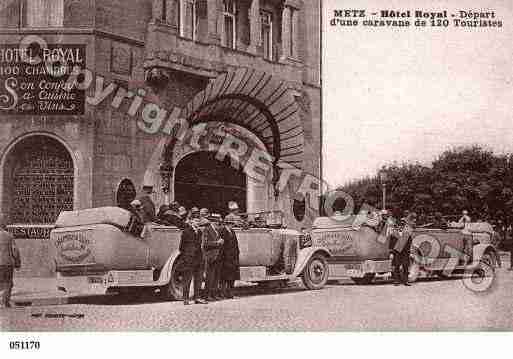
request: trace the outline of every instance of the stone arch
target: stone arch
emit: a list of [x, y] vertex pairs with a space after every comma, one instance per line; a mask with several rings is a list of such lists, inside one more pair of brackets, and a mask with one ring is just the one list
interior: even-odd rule
[[[183, 110], [181, 117], [187, 120], [190, 126], [203, 122], [212, 121], [219, 121], [230, 122], [247, 129], [258, 137], [265, 145], [268, 151], [274, 158], [275, 163], [280, 160], [291, 164], [297, 167], [301, 167], [303, 156], [304, 135], [301, 117], [302, 108], [296, 98], [302, 96], [295, 88], [293, 84], [289, 83], [267, 73], [253, 69], [239, 67], [238, 71], [225, 73], [210, 82], [204, 90], [199, 92], [188, 104]], [[173, 149], [176, 141], [168, 140], [165, 146], [163, 156], [166, 157]]]
[[[11, 222], [44, 224], [53, 223], [61, 210], [72, 210], [75, 206], [75, 201], [77, 197], [77, 160], [74, 154], [66, 143], [56, 135], [44, 132], [32, 132], [13, 140], [4, 152], [0, 164], [1, 171], [0, 182], [1, 193], [0, 201], [2, 208]], [[24, 202], [24, 206], [16, 206], [19, 201]]]

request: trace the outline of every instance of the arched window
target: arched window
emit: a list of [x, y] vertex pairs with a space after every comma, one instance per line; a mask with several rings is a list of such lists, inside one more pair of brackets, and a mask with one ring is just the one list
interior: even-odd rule
[[4, 167], [4, 207], [9, 215], [9, 221], [13, 223], [34, 224], [49, 224], [55, 222], [60, 212], [64, 210], [73, 210], [74, 171], [72, 158], [66, 148], [57, 140], [47, 136], [35, 135], [18, 142], [9, 154]]
[[123, 179], [120, 183], [117, 190], [116, 194], [116, 198], [117, 206], [125, 209], [130, 210], [130, 204], [136, 197], [136, 189], [132, 181], [128, 179]]
[[292, 208], [295, 219], [299, 222], [303, 222], [306, 212], [306, 202], [304, 198], [296, 198], [293, 200], [293, 204]]

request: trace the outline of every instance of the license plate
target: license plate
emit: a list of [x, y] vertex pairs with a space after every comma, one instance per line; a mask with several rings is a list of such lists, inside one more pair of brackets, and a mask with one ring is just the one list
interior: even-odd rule
[[103, 282], [103, 277], [88, 277], [88, 283], [95, 284], [102, 284]]
[[350, 269], [346, 270], [347, 275], [350, 276], [354, 277], [359, 276], [361, 275], [361, 271], [359, 270], [353, 269]]
[[346, 264], [345, 266], [346, 272], [348, 276], [361, 276], [362, 273], [361, 266], [360, 264]]

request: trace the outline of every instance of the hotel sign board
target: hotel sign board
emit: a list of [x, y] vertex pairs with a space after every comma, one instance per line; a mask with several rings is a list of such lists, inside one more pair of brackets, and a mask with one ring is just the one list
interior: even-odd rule
[[83, 115], [85, 107], [85, 92], [77, 87], [76, 81], [68, 81], [74, 68], [85, 69], [86, 62], [85, 45], [77, 44], [48, 44], [45, 48], [35, 47], [22, 48], [17, 44], [0, 44], [0, 115], [40, 115], [45, 116], [52, 115]]

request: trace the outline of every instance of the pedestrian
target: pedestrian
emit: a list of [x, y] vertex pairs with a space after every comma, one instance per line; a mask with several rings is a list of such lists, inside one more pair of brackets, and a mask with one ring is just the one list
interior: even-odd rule
[[188, 213], [185, 207], [184, 206], [180, 206], [178, 210], [178, 213], [183, 222], [186, 222]]
[[6, 224], [4, 215], [0, 213], [0, 308], [7, 308], [11, 306], [10, 301], [13, 285], [13, 281], [14, 269], [19, 269], [21, 266], [21, 259], [13, 237], [10, 233], [6, 231]]
[[208, 223], [204, 225], [202, 233], [203, 238], [202, 239], [203, 247], [205, 258], [205, 270], [206, 284], [204, 298], [209, 301], [213, 301], [221, 299], [219, 295], [220, 266], [222, 257], [221, 249], [224, 241], [220, 234], [222, 228], [220, 224], [221, 216], [218, 214], [213, 213], [207, 218]]
[[195, 304], [205, 304], [209, 303], [200, 298], [200, 291], [203, 279], [203, 268], [204, 262], [202, 246], [202, 239], [200, 231], [195, 220], [186, 225], [181, 235], [181, 240], [179, 246], [184, 273], [183, 278], [183, 301], [185, 306], [190, 304], [189, 298], [191, 281], [193, 283], [193, 299]]
[[155, 205], [151, 197], [153, 193], [153, 187], [148, 185], [144, 185], [142, 189], [143, 193], [138, 199], [141, 205], [141, 209], [142, 219], [144, 223], [148, 223], [156, 221], [156, 210]]
[[221, 231], [221, 236], [224, 240], [222, 250], [221, 277], [221, 281], [222, 295], [229, 300], [234, 298], [233, 292], [235, 280], [240, 280], [239, 254], [240, 254], [237, 237], [233, 227], [239, 223], [236, 219], [233, 221], [227, 216], [223, 227]]
[[463, 227], [464, 227], [471, 222], [471, 219], [469, 215], [467, 210], [463, 210], [462, 213], [462, 215], [459, 220], [458, 223], [463, 225]]
[[402, 230], [395, 232], [390, 241], [389, 246], [392, 258], [392, 268], [393, 266], [392, 276], [394, 281], [394, 285], [404, 284], [406, 286], [411, 286], [408, 282], [410, 259], [410, 253], [413, 233], [416, 223], [416, 216], [415, 212], [411, 212], [406, 217], [402, 218]]
[[208, 208], [201, 208], [200, 212], [199, 210], [200, 226], [202, 226], [203, 227], [209, 224], [209, 220], [210, 212]]

